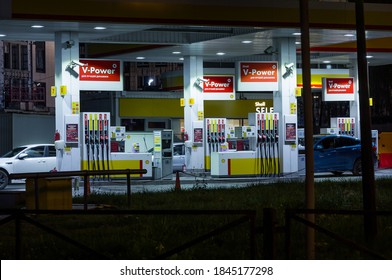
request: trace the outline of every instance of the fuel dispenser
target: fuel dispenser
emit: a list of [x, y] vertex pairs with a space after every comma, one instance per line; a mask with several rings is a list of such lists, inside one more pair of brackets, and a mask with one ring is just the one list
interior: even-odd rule
[[172, 179], [173, 171], [173, 130], [163, 130], [161, 131], [154, 131], [154, 164], [155, 172], [154, 170], [155, 179]]
[[346, 135], [353, 136], [354, 138], [356, 131], [356, 127], [355, 118], [351, 117], [347, 118], [348, 117], [339, 117], [337, 118], [331, 118], [330, 124], [331, 126], [331, 128], [336, 128], [337, 134], [342, 135]]
[[82, 159], [81, 170], [95, 170], [97, 171], [110, 169], [110, 161], [111, 145], [109, 136], [110, 120], [110, 113], [94, 112], [86, 112], [81, 114], [82, 131], [83, 135], [82, 139]]
[[279, 142], [279, 113], [250, 113], [248, 116], [249, 124], [256, 126], [257, 134], [257, 139], [256, 150], [260, 160], [260, 176], [272, 176], [280, 174], [280, 165]]
[[125, 126], [114, 126], [116, 127], [111, 126], [110, 129], [111, 147], [111, 151], [114, 152], [125, 152], [125, 137], [126, 139], [125, 133], [126, 129]]
[[236, 127], [230, 128], [227, 140], [228, 144], [228, 149], [231, 151], [254, 151], [256, 150], [257, 138], [256, 127], [254, 126], [240, 126]]
[[214, 152], [219, 152], [221, 147], [226, 141], [226, 118], [205, 118], [205, 138], [207, 142], [205, 149], [205, 167], [208, 171], [211, 167], [211, 154]]
[[[249, 113], [248, 118], [249, 122], [249, 126], [228, 127], [225, 137], [228, 144], [228, 149], [217, 151], [212, 143], [207, 146], [211, 146], [211, 176], [216, 176], [220, 177], [229, 176], [274, 176], [280, 173], [278, 130], [279, 126], [279, 115], [276, 113]], [[207, 137], [215, 138], [215, 132], [219, 133], [219, 122], [217, 122], [218, 128], [215, 128], [214, 121], [206, 122], [207, 129], [211, 134], [207, 134]]]

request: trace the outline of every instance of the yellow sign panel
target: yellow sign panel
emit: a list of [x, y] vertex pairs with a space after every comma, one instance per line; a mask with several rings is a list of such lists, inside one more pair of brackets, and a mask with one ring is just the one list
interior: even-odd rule
[[61, 86], [60, 87], [60, 95], [62, 95], [63, 96], [67, 94], [67, 86], [63, 85]]
[[79, 102], [72, 102], [72, 114], [79, 114], [80, 112], [80, 107]]
[[57, 93], [57, 88], [55, 86], [51, 86], [51, 95], [52, 97], [56, 97]]
[[198, 111], [198, 120], [203, 120], [204, 118], [204, 112], [202, 111]]
[[295, 103], [290, 103], [290, 114], [296, 114], [297, 110], [297, 104]]

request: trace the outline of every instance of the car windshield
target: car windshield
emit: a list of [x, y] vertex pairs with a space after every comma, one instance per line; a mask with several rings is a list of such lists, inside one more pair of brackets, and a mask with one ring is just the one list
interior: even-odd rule
[[313, 145], [314, 145], [323, 137], [321, 136], [314, 136], [313, 139]]
[[8, 152], [2, 156], [0, 157], [4, 158], [8, 158], [16, 156], [18, 154], [26, 148], [27, 147], [19, 147], [17, 148], [16, 148]]

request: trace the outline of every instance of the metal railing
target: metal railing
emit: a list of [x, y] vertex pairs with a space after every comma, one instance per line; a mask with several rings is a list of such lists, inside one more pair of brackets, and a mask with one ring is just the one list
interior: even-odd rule
[[127, 187], [127, 197], [128, 207], [130, 207], [131, 199], [131, 175], [144, 174], [148, 173], [146, 169], [126, 169], [122, 170], [111, 170], [93, 171], [89, 170], [81, 171], [68, 171], [50, 172], [28, 173], [22, 173], [12, 174], [8, 177], [11, 179], [34, 179], [35, 206], [35, 210], [39, 210], [39, 188], [38, 183], [39, 179], [50, 178], [78, 177], [84, 177], [84, 190], [83, 194], [84, 200], [84, 210], [88, 209], [87, 204], [89, 191], [89, 187], [90, 177], [103, 175], [109, 177], [115, 175], [126, 175]]
[[[15, 220], [15, 258], [19, 259], [23, 258], [22, 245], [24, 236], [21, 225], [23, 221], [28, 223], [80, 249], [85, 252], [94, 259], [110, 259], [111, 257], [107, 256], [100, 252], [74, 239], [69, 237], [63, 233], [30, 217], [30, 215], [85, 215], [122, 215], [127, 216], [131, 215], [158, 216], [191, 216], [204, 215], [211, 216], [215, 215], [220, 216], [233, 216], [237, 215], [240, 216], [204, 234], [198, 236], [191, 240], [179, 245], [176, 247], [152, 258], [155, 259], [165, 259], [170, 257], [224, 232], [239, 226], [245, 223], [249, 223], [249, 249], [250, 259], [256, 259], [256, 228], [255, 223], [256, 215], [256, 211], [252, 210], [93, 210], [89, 211], [81, 210], [40, 210], [12, 209], [4, 210], [0, 209], [0, 215], [7, 215], [0, 220], [0, 226]], [[242, 239], [237, 242], [243, 242]]]
[[359, 216], [372, 215], [377, 217], [380, 216], [387, 216], [392, 217], [392, 211], [371, 211], [373, 212], [358, 210], [329, 210], [303, 209], [286, 209], [285, 218], [285, 236], [286, 258], [291, 260], [291, 254], [292, 250], [291, 245], [291, 235], [292, 221], [296, 221], [321, 233], [329, 237], [354, 250], [372, 257], [376, 259], [386, 259], [386, 257], [370, 248], [364, 245], [357, 243], [315, 223], [309, 221], [305, 218], [300, 216], [301, 215], [311, 214], [320, 215], [338, 215]]

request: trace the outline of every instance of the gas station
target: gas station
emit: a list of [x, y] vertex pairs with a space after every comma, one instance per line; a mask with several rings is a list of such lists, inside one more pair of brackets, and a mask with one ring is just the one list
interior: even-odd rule
[[[213, 25], [229, 20], [238, 4], [224, 8], [218, 16], [209, 20], [193, 15], [193, 24], [182, 28], [199, 36], [196, 43], [182, 41], [179, 36], [166, 44], [166, 38], [152, 36], [181, 28], [162, 24], [172, 18], [173, 23], [183, 21], [182, 17], [192, 15], [191, 8], [198, 8], [200, 4], [183, 4], [184, 15], [177, 15], [174, 3], [168, 2], [168, 13], [163, 15], [155, 10], [159, 6], [124, 8], [124, 5], [110, 6], [112, 24], [106, 17], [89, 23], [103, 14], [107, 4], [99, 3], [93, 8], [85, 1], [75, 1], [75, 5], [61, 11], [43, 7], [45, 1], [38, 1], [36, 8], [27, 13], [24, 7], [16, 5], [8, 10], [11, 23], [26, 14], [25, 20], [35, 21], [40, 18], [42, 11], [52, 24], [55, 31], [51, 33], [55, 48], [55, 81], [50, 90], [55, 102], [55, 127], [59, 137], [55, 142], [57, 151], [57, 171], [83, 170], [146, 169], [148, 173], [134, 176], [145, 178], [161, 179], [172, 175], [174, 132], [171, 127], [138, 134], [126, 131], [119, 121], [128, 114], [127, 103], [137, 102], [124, 96], [123, 63], [136, 55], [146, 57], [152, 56], [150, 61], [165, 61], [156, 54], [181, 48], [183, 69], [181, 73], [176, 73], [181, 79], [175, 86], [182, 87], [181, 98], [159, 99], [163, 111], [174, 105], [173, 114], [182, 113], [183, 125], [179, 128], [184, 135], [186, 160], [185, 169], [190, 172], [208, 172], [215, 177], [248, 176], [279, 176], [296, 173], [301, 169], [298, 149], [304, 134], [300, 124], [298, 100], [301, 96], [301, 63], [298, 59], [298, 16], [288, 19], [298, 7], [291, 5], [275, 18], [267, 13], [273, 10], [265, 1], [252, 7], [242, 7], [245, 13], [220, 28]], [[329, 127], [322, 129], [321, 133], [345, 134], [360, 137], [360, 125], [357, 64], [351, 48], [353, 40], [342, 37], [352, 32], [354, 22], [345, 16], [353, 10], [353, 5], [345, 5], [343, 13], [338, 3], [320, 4], [311, 11], [318, 15], [323, 10], [323, 16], [312, 20], [313, 26], [323, 26], [311, 30], [314, 34], [314, 49], [321, 48], [326, 45], [329, 53], [315, 62], [319, 65], [330, 56], [345, 56], [338, 63], [351, 65], [345, 69], [325, 68], [312, 71], [312, 85], [320, 89], [322, 100], [326, 102], [348, 102], [348, 114], [331, 117]], [[116, 107], [114, 111], [94, 111], [80, 112], [82, 91], [115, 92]], [[236, 103], [242, 94], [253, 96], [255, 108], [241, 108], [243, 123], [235, 124], [230, 122], [232, 111], [218, 117], [209, 115], [206, 110], [210, 101], [220, 102], [222, 108]], [[151, 49], [144, 47], [143, 51], [119, 55], [118, 47], [97, 58], [96, 52], [84, 50], [82, 54], [80, 46], [99, 42], [128, 44], [139, 39], [138, 44], [155, 45]], [[369, 11], [369, 17], [374, 35], [369, 40], [380, 41], [378, 50], [385, 49], [384, 43], [391, 37], [392, 25], [383, 20], [388, 16], [379, 5], [377, 12]], [[244, 41], [247, 37], [259, 43], [251, 51], [245, 49], [245, 43], [239, 43], [234, 54], [222, 53], [220, 59], [211, 56], [226, 44]], [[118, 28], [119, 32], [106, 31], [105, 36], [86, 35], [84, 23], [90, 27], [108, 24], [113, 29]], [[224, 62], [223, 56], [235, 67], [205, 68], [206, 62]], [[148, 25], [148, 18], [142, 14], [152, 7], [155, 13], [154, 25]], [[230, 30], [230, 35], [212, 36], [208, 43], [201, 43], [205, 40], [203, 33], [226, 33]], [[267, 17], [262, 19], [250, 11], [255, 7]], [[125, 17], [139, 20], [142, 24], [137, 25], [127, 21]], [[121, 38], [120, 34], [131, 28], [128, 39]], [[82, 27], [72, 28], [66, 25], [78, 21]], [[334, 24], [328, 23], [331, 15], [337, 15]], [[148, 114], [157, 109], [144, 107]], [[231, 27], [241, 23], [249, 27]], [[193, 50], [192, 44], [205, 51]], [[70, 15], [74, 18], [69, 21], [65, 19]], [[63, 22], [54, 18], [60, 15]], [[62, 24], [68, 27], [55, 29]]]
[[[178, 106], [184, 110], [184, 130], [187, 136], [185, 143], [186, 151], [186, 170], [199, 172], [206, 171], [217, 177], [242, 176], [278, 176], [298, 172], [298, 138], [304, 133], [298, 128], [297, 113], [297, 101], [298, 95], [295, 44], [293, 39], [284, 38], [276, 41], [277, 61], [238, 61], [233, 75], [212, 74], [204, 75], [202, 57], [191, 56], [184, 58], [184, 97], [178, 100]], [[77, 35], [68, 38], [67, 34], [58, 34], [56, 65], [60, 74], [56, 80], [56, 85], [52, 88], [56, 101], [56, 130], [66, 138], [55, 141], [58, 151], [58, 170], [64, 171], [75, 170], [100, 170], [133, 168], [138, 169], [147, 169], [147, 173], [139, 176], [150, 178], [163, 178], [172, 174], [173, 130], [159, 130], [144, 136], [143, 141], [152, 141], [154, 153], [140, 152], [140, 142], [131, 142], [124, 127], [111, 124], [110, 112], [79, 112], [79, 90], [122, 90], [122, 82], [121, 61], [113, 60], [80, 59], [78, 54], [73, 54], [72, 47], [63, 43], [68, 41], [77, 42]], [[350, 117], [330, 118], [331, 128], [324, 129], [324, 133], [348, 134], [355, 137], [359, 136], [358, 92], [356, 90], [356, 74], [352, 72], [340, 77], [331, 70], [332, 77], [322, 78], [323, 101], [350, 101]], [[237, 92], [272, 92], [269, 107], [264, 103], [257, 110], [248, 112], [247, 125], [233, 126], [228, 124], [227, 118], [207, 118], [204, 113], [204, 100], [234, 101]]]
[[[72, 0], [56, 5], [46, 0], [38, 0], [30, 7], [25, 0], [1, 0], [0, 35], [10, 42], [31, 41], [31, 54], [35, 42], [53, 42], [53, 76], [41, 78], [48, 86], [47, 94], [54, 103], [54, 143], [56, 151], [56, 168], [50, 171], [84, 171], [84, 206], [86, 211], [92, 173], [101, 181], [126, 178], [123, 173], [108, 175], [99, 171], [142, 170], [146, 172], [126, 173], [128, 202], [130, 207], [130, 177], [141, 180], [172, 180], [176, 141], [183, 141], [185, 159], [182, 172], [193, 175], [206, 174], [212, 178], [289, 178], [306, 173], [305, 184], [305, 219], [310, 226], [315, 221], [314, 164], [312, 142], [315, 134], [349, 135], [356, 138], [356, 150], [362, 154], [355, 159], [353, 175], [362, 175], [365, 240], [370, 241], [376, 234], [377, 228], [372, 147], [376, 148], [384, 166], [392, 165], [392, 142], [376, 129], [371, 129], [369, 112], [374, 100], [369, 94], [367, 70], [372, 67], [392, 66], [392, 22], [390, 18], [392, 7], [388, 1], [330, 1], [252, 0], [241, 2], [231, 0], [211, 2], [206, 0], [190, 1], [124, 1]], [[309, 259], [314, 259], [314, 228], [306, 227], [306, 252]], [[39, 187], [34, 180], [35, 193], [30, 192], [30, 206], [39, 210]], [[66, 194], [59, 195], [67, 199], [66, 206], [72, 209], [71, 178], [67, 178]], [[132, 129], [136, 119], [141, 121], [143, 129]], [[9, 52], [8, 46], [0, 42], [0, 47]], [[384, 109], [382, 101], [376, 99], [376, 104]], [[333, 169], [335, 175], [341, 175], [341, 169]], [[382, 81], [383, 77], [376, 77], [376, 83]], [[390, 80], [382, 84], [390, 87]], [[386, 131], [392, 126], [389, 121]]]

